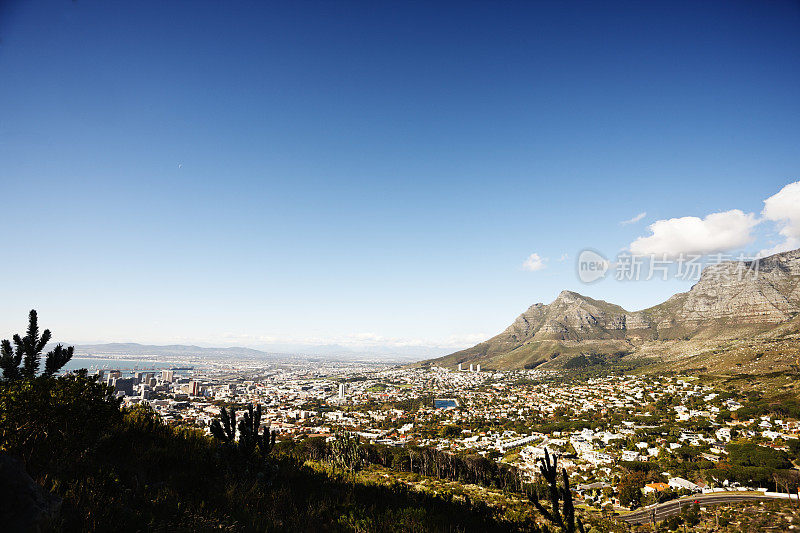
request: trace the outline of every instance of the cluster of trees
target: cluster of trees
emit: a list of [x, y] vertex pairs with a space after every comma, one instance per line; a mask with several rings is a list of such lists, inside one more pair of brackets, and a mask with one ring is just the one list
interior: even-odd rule
[[604, 355], [594, 353], [576, 356], [571, 358], [564, 364], [564, 368], [568, 370], [588, 367], [606, 364], [606, 359]]
[[[400, 448], [358, 442], [357, 438], [351, 434], [340, 434], [329, 444], [324, 438], [310, 438], [300, 442], [290, 441], [279, 444], [275, 451], [299, 461], [326, 461], [349, 466], [355, 464], [360, 467], [366, 464], [376, 464], [399, 472], [412, 472], [426, 476], [518, 492], [526, 495], [545, 521], [560, 531], [569, 532], [584, 531], [583, 523], [575, 515], [573, 496], [565, 469], [558, 470], [556, 457], [551, 458], [546, 450], [544, 459], [540, 459], [540, 479], [535, 483], [526, 483], [518, 469], [509, 465], [499, 463], [478, 455], [460, 456], [433, 448], [404, 447]], [[543, 530], [534, 522], [526, 525], [533, 532], [550, 531], [547, 527]]]
[[749, 397], [744, 405], [736, 411], [735, 416], [740, 420], [747, 420], [757, 418], [761, 416], [768, 415], [784, 418], [791, 418], [800, 419], [800, 399], [796, 393], [789, 392], [762, 398], [761, 394], [756, 393]]
[[564, 369], [569, 371], [572, 376], [581, 379], [596, 376], [619, 375], [625, 374], [653, 362], [651, 359], [640, 358], [633, 360], [627, 360], [623, 358], [631, 353], [627, 351], [618, 351], [610, 354], [606, 354], [594, 352], [586, 354], [582, 354], [571, 358], [565, 362]]
[[800, 439], [793, 439], [788, 442], [789, 454], [793, 461], [800, 464]]
[[714, 479], [723, 479], [751, 486], [768, 487], [775, 482], [775, 475], [784, 472], [790, 471], [793, 467], [789, 454], [784, 451], [757, 445], [753, 443], [736, 443], [728, 445], [727, 449], [729, 453], [727, 460], [706, 471], [707, 475]]
[[[358, 458], [348, 462], [359, 466], [374, 464], [400, 472], [411, 472], [426, 476], [512, 491], [523, 491], [522, 477], [517, 469], [510, 465], [498, 463], [476, 454], [458, 455], [428, 447], [394, 447], [377, 444], [361, 443], [353, 435], [339, 434], [335, 440], [329, 443], [322, 438], [309, 438], [302, 441], [288, 441], [279, 443], [276, 448], [276, 453], [292, 457], [301, 462], [308, 460], [329, 462], [335, 464], [341, 461], [340, 456], [344, 450]], [[348, 447], [344, 448], [342, 442], [346, 442]], [[355, 445], [357, 452], [351, 450]]]
[[727, 446], [728, 456], [729, 462], [734, 465], [746, 467], [764, 467], [774, 469], [784, 469], [793, 468], [788, 454], [784, 451], [762, 446], [752, 443], [732, 443]]
[[433, 406], [434, 396], [431, 394], [424, 394], [417, 397], [398, 400], [389, 401], [382, 403], [375, 401], [367, 402], [359, 406], [359, 410], [374, 410], [381, 409], [385, 410], [394, 409], [398, 409], [410, 413], [416, 413], [420, 408]]

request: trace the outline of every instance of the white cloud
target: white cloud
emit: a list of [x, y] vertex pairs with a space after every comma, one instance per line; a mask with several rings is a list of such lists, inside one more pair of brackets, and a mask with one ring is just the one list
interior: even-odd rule
[[733, 250], [753, 242], [752, 230], [760, 221], [751, 213], [745, 213], [737, 209], [710, 214], [703, 218], [689, 216], [655, 221], [648, 227], [652, 235], [637, 238], [630, 246], [630, 250], [634, 255], [663, 254], [673, 257], [682, 254], [707, 254]]
[[755, 257], [761, 258], [795, 249], [800, 248], [800, 239], [792, 238], [787, 238], [786, 240], [770, 247], [760, 250]]
[[779, 234], [784, 237], [784, 241], [770, 248], [759, 251], [759, 256], [765, 256], [794, 249], [800, 247], [800, 181], [785, 185], [778, 193], [764, 200], [764, 208], [762, 212], [764, 219], [776, 222], [780, 227]]
[[635, 216], [630, 219], [623, 221], [620, 222], [621, 225], [626, 225], [633, 224], [640, 221], [645, 217], [647, 213], [645, 212], [641, 212]]
[[547, 258], [541, 258], [537, 253], [533, 253], [523, 262], [523, 269], [529, 271], [536, 271], [544, 269], [546, 265]]

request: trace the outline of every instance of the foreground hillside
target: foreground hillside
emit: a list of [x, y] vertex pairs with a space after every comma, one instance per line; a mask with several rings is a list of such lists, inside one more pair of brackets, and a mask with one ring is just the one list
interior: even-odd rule
[[430, 361], [438, 365], [453, 367], [460, 363], [480, 363], [485, 368], [505, 369], [543, 367], [561, 367], [567, 365], [616, 362], [624, 360], [657, 365], [660, 370], [701, 368], [712, 371], [729, 371], [733, 367], [752, 372], [768, 372], [787, 369], [798, 362], [794, 348], [800, 334], [800, 249], [749, 262], [726, 262], [707, 267], [698, 282], [688, 292], [677, 294], [661, 304], [641, 311], [630, 312], [617, 305], [565, 290], [550, 304], [537, 303], [523, 313], [503, 332], [473, 347]]
[[[21, 530], [15, 513], [27, 504], [39, 528], [59, 530], [184, 531], [506, 531], [518, 529], [514, 524], [500, 519], [487, 506], [409, 490], [403, 485], [360, 482], [345, 474], [312, 469], [286, 455], [263, 461], [240, 458], [196, 430], [173, 428], [163, 423], [148, 409], [120, 410], [116, 401], [107, 396], [105, 387], [83, 373], [59, 378], [0, 385], [0, 446], [4, 477], [0, 492], [8, 500], [19, 504], [4, 508], [0, 521], [12, 530]], [[30, 506], [25, 494], [10, 484], [15, 460], [49, 493]]]

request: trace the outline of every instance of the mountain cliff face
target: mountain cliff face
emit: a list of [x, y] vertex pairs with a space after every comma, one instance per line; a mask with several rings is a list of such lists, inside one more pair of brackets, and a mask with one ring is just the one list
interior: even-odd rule
[[619, 356], [655, 356], [667, 360], [683, 359], [714, 349], [715, 343], [728, 343], [738, 340], [772, 342], [779, 336], [783, 339], [796, 331], [794, 318], [800, 313], [800, 249], [749, 262], [726, 262], [706, 267], [699, 280], [688, 292], [677, 294], [661, 304], [641, 311], [629, 312], [619, 306], [603, 301], [592, 299], [570, 291], [562, 291], [551, 304], [536, 303], [525, 311], [502, 333], [471, 348], [434, 360], [437, 365], [454, 366], [461, 362], [479, 362], [486, 368], [521, 368], [541, 365], [558, 366], [568, 358], [587, 353], [612, 354]]
[[[672, 321], [688, 323], [702, 323], [711, 320], [732, 320], [745, 323], [775, 324], [791, 319], [800, 309], [800, 249], [775, 255], [753, 262], [726, 262], [706, 268], [697, 284], [688, 292], [674, 296], [664, 304], [673, 314]], [[656, 306], [650, 314], [657, 315]]]

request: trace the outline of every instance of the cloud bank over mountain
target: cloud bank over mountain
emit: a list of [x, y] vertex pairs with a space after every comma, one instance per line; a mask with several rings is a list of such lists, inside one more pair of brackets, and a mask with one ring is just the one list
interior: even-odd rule
[[[785, 186], [777, 193], [764, 200], [764, 207], [760, 217], [753, 213], [747, 213], [739, 209], [734, 209], [709, 214], [703, 217], [688, 216], [657, 220], [648, 226], [651, 235], [640, 236], [629, 245], [630, 252], [635, 255], [649, 255], [673, 257], [695, 254], [705, 255], [739, 250], [757, 241], [753, 231], [760, 225], [769, 222], [774, 223], [783, 240], [770, 248], [762, 249], [757, 255], [761, 257], [797, 248], [800, 244], [800, 180]], [[623, 223], [631, 223], [633, 219]]]

